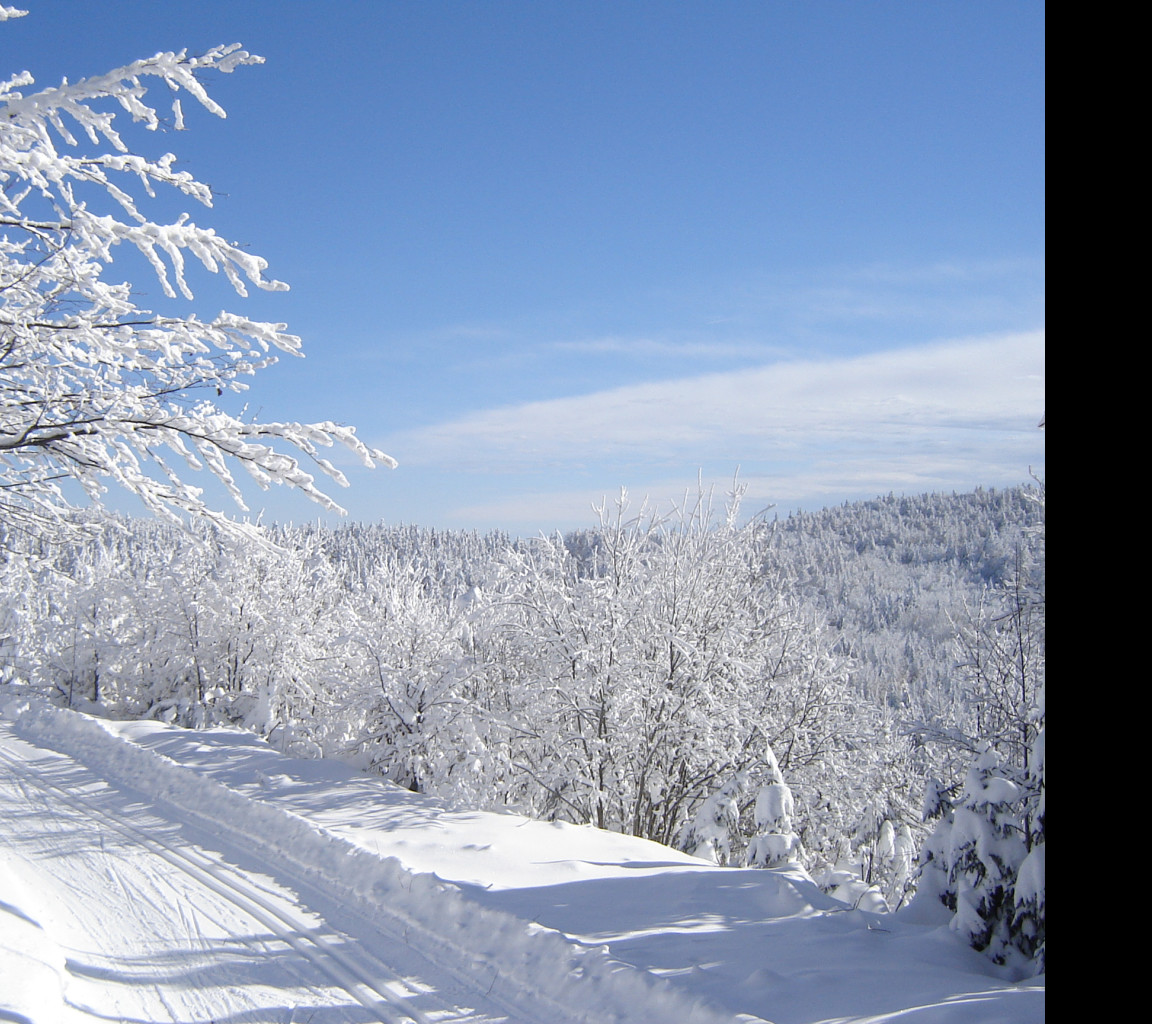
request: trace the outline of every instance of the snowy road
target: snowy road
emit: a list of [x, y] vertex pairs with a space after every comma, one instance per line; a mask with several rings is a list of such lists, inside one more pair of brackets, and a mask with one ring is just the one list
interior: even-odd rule
[[22, 989], [28, 1006], [52, 1007], [53, 1019], [105, 1019], [130, 1021], [357, 1022], [471, 1022], [527, 1020], [464, 988], [450, 971], [432, 964], [391, 935], [295, 880], [286, 880], [251, 856], [164, 813], [64, 755], [31, 746], [0, 724], [0, 817], [6, 834], [0, 848], [0, 868], [10, 877], [2, 890], [19, 904], [0, 903], [0, 930], [21, 930], [29, 937], [27, 962], [0, 965], [0, 1020], [19, 1020], [19, 1011], [2, 1009]]

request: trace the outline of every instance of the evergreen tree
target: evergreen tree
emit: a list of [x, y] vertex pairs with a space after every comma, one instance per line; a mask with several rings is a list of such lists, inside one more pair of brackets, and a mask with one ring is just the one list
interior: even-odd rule
[[934, 777], [926, 782], [923, 802], [922, 819], [925, 823], [935, 822], [935, 828], [920, 849], [917, 871], [917, 899], [927, 902], [938, 901], [954, 913], [956, 906], [955, 895], [949, 886], [949, 847], [951, 830], [954, 818], [954, 808], [942, 783]]
[[757, 833], [749, 843], [747, 858], [748, 867], [777, 867], [799, 860], [803, 853], [799, 838], [793, 829], [794, 798], [790, 788], [784, 780], [775, 755], [769, 745], [765, 757], [767, 765], [766, 778], [757, 795], [755, 809]]
[[1045, 781], [1044, 758], [1044, 690], [1040, 690], [1038, 730], [1032, 748], [1028, 774], [1029, 788], [1027, 808], [1030, 825], [1028, 834], [1031, 840], [1031, 847], [1018, 872], [1015, 890], [1014, 936], [1017, 947], [1024, 953], [1035, 960], [1037, 973], [1044, 973], [1046, 956], [1045, 913]]
[[1021, 813], [1027, 797], [1026, 789], [1005, 775], [997, 753], [989, 747], [979, 755], [968, 772], [961, 801], [956, 809], [949, 839], [949, 890], [955, 895], [955, 913], [951, 926], [966, 937], [974, 948], [986, 951], [998, 962], [1004, 962], [1015, 945], [1015, 886], [1019, 870], [1028, 853]]
[[747, 776], [743, 773], [737, 773], [700, 804], [694, 816], [682, 829], [676, 843], [677, 848], [696, 856], [723, 866], [737, 862], [737, 852], [744, 845], [740, 830], [740, 800], [747, 789]]

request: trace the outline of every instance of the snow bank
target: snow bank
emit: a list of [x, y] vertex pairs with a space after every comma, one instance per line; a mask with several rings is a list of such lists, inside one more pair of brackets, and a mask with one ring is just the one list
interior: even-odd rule
[[546, 1014], [558, 1024], [715, 1024], [730, 1020], [658, 978], [609, 957], [606, 947], [580, 947], [556, 932], [469, 900], [455, 887], [431, 875], [410, 872], [395, 858], [382, 858], [282, 808], [256, 802], [153, 751], [144, 749], [116, 736], [97, 719], [32, 701], [16, 715], [15, 728], [26, 738], [79, 759], [106, 777], [173, 808], [181, 816], [260, 853], [269, 863], [303, 877], [337, 897], [354, 902], [432, 960], [459, 973], [504, 1001]]

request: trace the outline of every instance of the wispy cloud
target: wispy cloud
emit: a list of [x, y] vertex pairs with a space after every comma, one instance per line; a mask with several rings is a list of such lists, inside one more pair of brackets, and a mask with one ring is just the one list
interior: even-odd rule
[[619, 387], [574, 397], [524, 403], [486, 410], [387, 437], [380, 444], [415, 473], [451, 473], [455, 501], [445, 523], [500, 526], [530, 532], [592, 523], [591, 506], [627, 484], [634, 495], [664, 504], [681, 498], [700, 473], [722, 493], [739, 465], [751, 509], [774, 503], [779, 509], [810, 508], [891, 491], [910, 493], [1014, 484], [1026, 479], [1029, 466], [1043, 467], [1043, 433], [1036, 428], [1044, 407], [1044, 333], [1037, 331], [951, 341], [848, 358], [796, 360], [748, 369]]
[[427, 428], [395, 435], [385, 442], [409, 464], [437, 464], [513, 471], [550, 463], [599, 461], [612, 456], [681, 463], [686, 459], [795, 457], [842, 443], [898, 444], [913, 441], [923, 445], [951, 430], [990, 432], [1014, 429], [1037, 418], [1043, 407], [1043, 332], [1033, 332], [891, 351], [844, 359], [785, 362], [757, 368], [610, 389], [576, 397], [526, 403], [480, 412]]
[[[781, 362], [757, 368], [621, 387], [575, 397], [523, 403], [484, 411], [386, 438], [383, 446], [408, 466], [452, 470], [465, 479], [483, 473], [486, 483], [471, 500], [459, 500], [452, 517], [461, 522], [537, 528], [590, 523], [592, 505], [627, 483], [637, 497], [663, 502], [680, 498], [701, 469], [722, 492], [737, 465], [749, 490], [749, 507], [775, 503], [779, 508], [814, 507], [854, 497], [1014, 483], [1025, 479], [1029, 465], [1042, 461], [1043, 437], [1035, 427], [1044, 408], [1044, 334], [1038, 331], [952, 341], [849, 358]], [[493, 497], [492, 474], [501, 475], [500, 497]]]
[[876, 348], [877, 331], [889, 332], [890, 337], [911, 341], [931, 324], [957, 335], [976, 335], [994, 330], [1021, 329], [1043, 320], [1044, 263], [1031, 259], [1004, 259], [922, 265], [869, 264], [822, 270], [819, 274], [776, 274], [751, 278], [735, 289], [731, 304], [740, 321], [767, 329], [774, 326], [781, 338], [825, 339], [868, 340], [868, 348]]
[[706, 360], [763, 360], [777, 358], [784, 354], [784, 350], [759, 342], [700, 340], [674, 340], [665, 338], [609, 336], [569, 341], [554, 342], [552, 347], [559, 351], [593, 355], [609, 355], [643, 359], [660, 358]]

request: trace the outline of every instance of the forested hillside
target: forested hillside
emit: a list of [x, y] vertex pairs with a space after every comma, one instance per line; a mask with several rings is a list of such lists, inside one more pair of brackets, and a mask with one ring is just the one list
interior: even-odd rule
[[380, 525], [278, 527], [266, 545], [223, 536], [207, 525], [190, 534], [162, 523], [82, 515], [55, 540], [8, 530], [3, 538], [2, 668], [5, 682], [32, 685], [65, 705], [195, 726], [226, 722], [254, 730], [287, 752], [347, 759], [410, 789], [473, 808], [512, 808], [539, 818], [584, 822], [682, 847], [722, 863], [743, 863], [765, 825], [756, 797], [774, 782], [786, 781], [795, 802], [788, 824], [800, 841], [793, 853], [831, 889], [900, 906], [916, 883], [915, 858], [927, 835], [924, 799], [949, 823], [972, 762], [988, 745], [1023, 787], [1042, 716], [1043, 640], [1042, 492], [1026, 488], [951, 496], [891, 497], [782, 518], [746, 515], [736, 494], [722, 510], [701, 495], [671, 512], [607, 506], [587, 531], [535, 539]]

